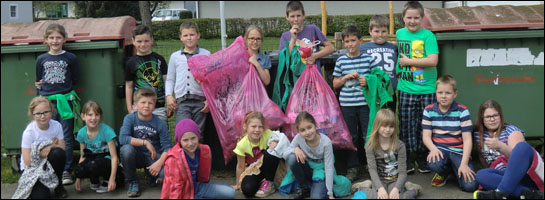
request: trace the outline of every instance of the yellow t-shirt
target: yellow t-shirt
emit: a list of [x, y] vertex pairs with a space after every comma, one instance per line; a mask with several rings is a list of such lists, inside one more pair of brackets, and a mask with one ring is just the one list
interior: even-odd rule
[[268, 147], [267, 143], [268, 139], [272, 136], [273, 132], [271, 130], [267, 129], [266, 128], [260, 138], [259, 144], [255, 145], [250, 142], [248, 138], [248, 135], [245, 136], [237, 143], [236, 148], [232, 151], [237, 155], [245, 157], [246, 153], [247, 154], [251, 155], [252, 157], [254, 156], [252, 150], [254, 147], [259, 146], [260, 151], [261, 150], [265, 149]]

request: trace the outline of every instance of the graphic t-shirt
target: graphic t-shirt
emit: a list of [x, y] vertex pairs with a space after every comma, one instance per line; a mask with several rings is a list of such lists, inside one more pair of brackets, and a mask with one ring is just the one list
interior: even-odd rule
[[[154, 115], [150, 121], [145, 121], [138, 118], [138, 112], [133, 112], [125, 116], [119, 135], [119, 143], [122, 145], [130, 145], [131, 138], [134, 137], [134, 138], [146, 140], [152, 144], [159, 157], [162, 152], [167, 152], [171, 146], [170, 138], [167, 125], [165, 121], [161, 120], [158, 116]], [[147, 148], [144, 146], [135, 146], [135, 149], [140, 150], [138, 151], [148, 152]]]
[[389, 42], [386, 42], [382, 44], [377, 44], [373, 42], [368, 42], [360, 45], [360, 50], [365, 53], [372, 57], [372, 61], [371, 68], [378, 67], [382, 70], [388, 74], [394, 90], [397, 88], [397, 81], [395, 68], [397, 61], [398, 52], [397, 51], [397, 47], [393, 44]]
[[[483, 157], [488, 164], [490, 164], [498, 158], [501, 154], [498, 150], [488, 148], [487, 144], [483, 144], [483, 148], [481, 152], [480, 152]], [[502, 130], [498, 139], [501, 142], [507, 145], [509, 136], [515, 131], [519, 131], [520, 132], [524, 135], [524, 131], [518, 128], [517, 126], [513, 125], [508, 125], [503, 131]], [[479, 136], [478, 132], [474, 132], [474, 140], [479, 147], [481, 144], [481, 140]], [[486, 130], [484, 130], [483, 134], [483, 138], [490, 138], [490, 133]], [[483, 140], [484, 143], [484, 139]]]
[[415, 59], [425, 58], [432, 54], [438, 54], [439, 52], [436, 38], [432, 32], [424, 28], [415, 33], [408, 31], [406, 27], [396, 32], [397, 37], [398, 57], [398, 61], [396, 65], [396, 71], [398, 74], [398, 83], [397, 88], [401, 91], [412, 94], [429, 94], [434, 93], [436, 88], [437, 72], [436, 67], [427, 67], [403, 66], [399, 66], [399, 59], [401, 54], [405, 55], [410, 59]]
[[156, 108], [160, 107], [164, 107], [165, 101], [165, 80], [163, 80], [163, 75], [166, 75], [168, 70], [166, 61], [162, 56], [154, 52], [150, 54], [145, 56], [141, 56], [135, 55], [128, 59], [125, 66], [125, 81], [133, 81], [134, 85], [134, 92], [141, 88], [148, 88], [152, 89], [156, 92], [157, 96]]
[[260, 138], [259, 143], [255, 145], [251, 143], [248, 137], [248, 135], [245, 135], [237, 144], [234, 150], [233, 151], [236, 155], [245, 157], [245, 160], [247, 164], [251, 164], [258, 160], [259, 159], [261, 154], [261, 150], [267, 149], [268, 145], [267, 144], [268, 139], [272, 136], [273, 132], [271, 130], [267, 129], [265, 129]]
[[[51, 140], [55, 138], [60, 140], [65, 138], [64, 137], [62, 126], [58, 121], [53, 120], [49, 120], [49, 128], [46, 130], [42, 130], [37, 126], [36, 121], [33, 121], [29, 124], [27, 126], [23, 132], [22, 137], [21, 144], [21, 148], [25, 148], [32, 149], [32, 144], [36, 141], [40, 141]], [[21, 156], [20, 162], [20, 166], [21, 170], [25, 170], [25, 165]]]
[[37, 90], [37, 95], [43, 95], [45, 96], [57, 94], [64, 94], [69, 92], [72, 90], [72, 86], [78, 78], [78, 65], [77, 60], [75, 55], [71, 53], [63, 50], [60, 54], [56, 55], [52, 55], [48, 53], [41, 54], [36, 60], [36, 82], [43, 80], [40, 90]]
[[[109, 152], [108, 142], [115, 138], [116, 134], [112, 128], [107, 125], [103, 123], [100, 123], [99, 128], [99, 130], [97, 134], [94, 138], [90, 140], [87, 134], [87, 126], [85, 126], [79, 130], [76, 139], [80, 144], [85, 144], [85, 148], [90, 150], [93, 153], [109, 153], [110, 151]], [[116, 140], [114, 140], [115, 145], [117, 146], [118, 145]], [[106, 158], [110, 158], [109, 154], [108, 156], [107, 154]]]
[[[323, 46], [324, 42], [328, 41], [327, 37], [322, 33], [320, 29], [313, 24], [309, 24], [311, 25], [305, 25], [300, 33], [298, 33], [296, 37], [296, 41], [294, 49], [301, 47], [305, 47], [309, 46], [314, 42], [318, 40], [320, 41], [320, 45], [318, 45], [314, 47], [313, 48], [313, 54], [319, 51], [319, 50], [318, 46]], [[291, 33], [288, 31], [283, 33], [280, 39], [279, 46], [279, 50], [281, 50], [287, 47], [285, 42], [288, 42], [288, 45], [291, 38]], [[320, 67], [320, 60], [322, 59], [317, 59], [315, 62], [316, 66]]]

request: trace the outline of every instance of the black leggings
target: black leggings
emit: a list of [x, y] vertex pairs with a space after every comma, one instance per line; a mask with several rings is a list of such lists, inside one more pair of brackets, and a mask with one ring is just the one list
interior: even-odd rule
[[244, 195], [248, 198], [252, 198], [259, 189], [261, 180], [265, 178], [266, 180], [270, 181], [274, 181], [274, 176], [275, 176], [279, 161], [279, 158], [276, 157], [269, 154], [266, 150], [262, 150], [263, 157], [263, 163], [260, 169], [260, 174], [256, 175], [245, 176], [242, 180], [241, 186], [241, 190]]
[[[66, 158], [65, 151], [60, 148], [56, 147], [52, 147], [50, 151], [48, 158], [49, 163], [51, 164], [58, 179], [59, 184], [58, 184], [57, 188], [62, 187], [63, 187], [62, 180], [62, 175]], [[33, 188], [29, 197], [32, 199], [47, 199], [51, 198], [51, 194], [49, 189], [38, 180], [33, 187]]]
[[[110, 153], [93, 154], [89, 149], [84, 149], [84, 154], [85, 160], [77, 165], [74, 170], [75, 177], [81, 179], [86, 178], [90, 178], [90, 182], [93, 184], [99, 184], [99, 177], [103, 177], [103, 180], [108, 180], [110, 176], [111, 172], [111, 159], [104, 157]], [[116, 185], [119, 186], [123, 185], [124, 177], [122, 172], [122, 168], [118, 166], [116, 177]]]

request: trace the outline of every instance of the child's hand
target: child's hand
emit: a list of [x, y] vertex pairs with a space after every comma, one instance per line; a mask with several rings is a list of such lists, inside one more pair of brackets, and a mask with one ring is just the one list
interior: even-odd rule
[[54, 138], [53, 137], [52, 142], [54, 145], [58, 145], [59, 140], [57, 139], [59, 138]]
[[81, 179], [79, 178], [77, 178], [74, 185], [76, 191], [81, 192]]
[[250, 62], [253, 66], [254, 64], [254, 67], [258, 64], [257, 57], [256, 55], [252, 55], [249, 59], [249, 64]]
[[45, 158], [47, 158], [52, 146], [50, 145], [49, 145], [45, 147], [40, 150], [40, 157]]
[[153, 163], [153, 164], [148, 167], [146, 167], [150, 173], [150, 174], [154, 176], [158, 176], [158, 175], [161, 170], [162, 166], [159, 162], [159, 160], [158, 160]]
[[442, 158], [443, 160], [443, 155], [441, 151], [439, 149], [435, 148], [434, 150], [430, 151], [430, 152], [427, 158], [427, 162], [429, 163], [433, 162], [434, 164], [437, 160], [438, 163]]
[[316, 59], [315, 56], [315, 54], [311, 54], [311, 56], [307, 58], [306, 57], [307, 64], [314, 64]]
[[349, 74], [343, 77], [345, 80], [344, 80], [345, 82], [349, 80], [350, 79], [355, 79], [359, 78], [359, 76], [358, 72], [354, 71], [355, 72], [352, 72]]
[[237, 185], [230, 185], [236, 190], [238, 190], [240, 187]]
[[334, 199], [336, 198], [332, 195], [331, 195], [327, 197], [329, 197], [329, 199]]
[[410, 64], [408, 63], [410, 59], [405, 55], [401, 53], [400, 56], [399, 60], [398, 63], [399, 61], [399, 66], [407, 66]]
[[391, 192], [390, 190], [389, 199], [399, 199], [399, 191], [395, 186], [392, 190]]
[[278, 141], [271, 141], [269, 145], [269, 149], [273, 150], [277, 145], [278, 143]]
[[204, 101], [204, 106], [202, 110], [200, 112], [204, 113], [208, 113], [209, 112], [209, 108], [207, 102], [208, 101]]
[[384, 187], [380, 187], [382, 188], [379, 188], [378, 193], [377, 195], [378, 199], [388, 199], [388, 194]]
[[297, 146], [294, 150], [294, 152], [296, 156], [298, 162], [304, 164], [305, 162], [306, 156], [302, 150], [298, 147]]
[[464, 165], [460, 165], [459, 169], [458, 170], [458, 177], [462, 177], [463, 174], [464, 181], [467, 183], [472, 182], [474, 179], [475, 181], [475, 172], [469, 168], [470, 167], [466, 164]]
[[169, 96], [166, 96], [167, 107], [167, 111], [170, 110], [173, 112], [175, 112], [177, 109], [177, 104], [175, 98], [171, 95], [167, 95]]
[[501, 146], [503, 143], [498, 140], [500, 139], [496, 138], [485, 138], [485, 141], [484, 142], [489, 148], [499, 150]]
[[296, 36], [300, 30], [299, 31], [299, 26], [297, 25], [293, 25], [291, 29], [290, 30], [291, 35], [291, 39], [296, 39]]
[[359, 80], [359, 82], [362, 87], [366, 87], [367, 86], [367, 82], [365, 77], [364, 78], [363, 76], [358, 78]]
[[41, 89], [41, 84], [43, 83], [43, 79], [42, 78], [39, 82], [35, 82], [35, 86], [37, 89]]
[[152, 144], [150, 143], [152, 142], [144, 142], [145, 146], [151, 154], [151, 159], [154, 160], [155, 160], [156, 156], [156, 152]]
[[110, 177], [108, 184], [108, 192], [114, 191], [116, 189], [116, 185], [115, 176], [114, 177]]

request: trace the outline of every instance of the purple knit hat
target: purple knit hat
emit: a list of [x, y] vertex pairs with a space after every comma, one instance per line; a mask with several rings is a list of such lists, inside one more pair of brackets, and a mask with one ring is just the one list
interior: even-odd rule
[[176, 126], [175, 131], [175, 142], [178, 143], [182, 136], [187, 132], [193, 132], [199, 139], [200, 137], [200, 130], [198, 126], [193, 120], [189, 119], [183, 119], [185, 120], [181, 120]]

